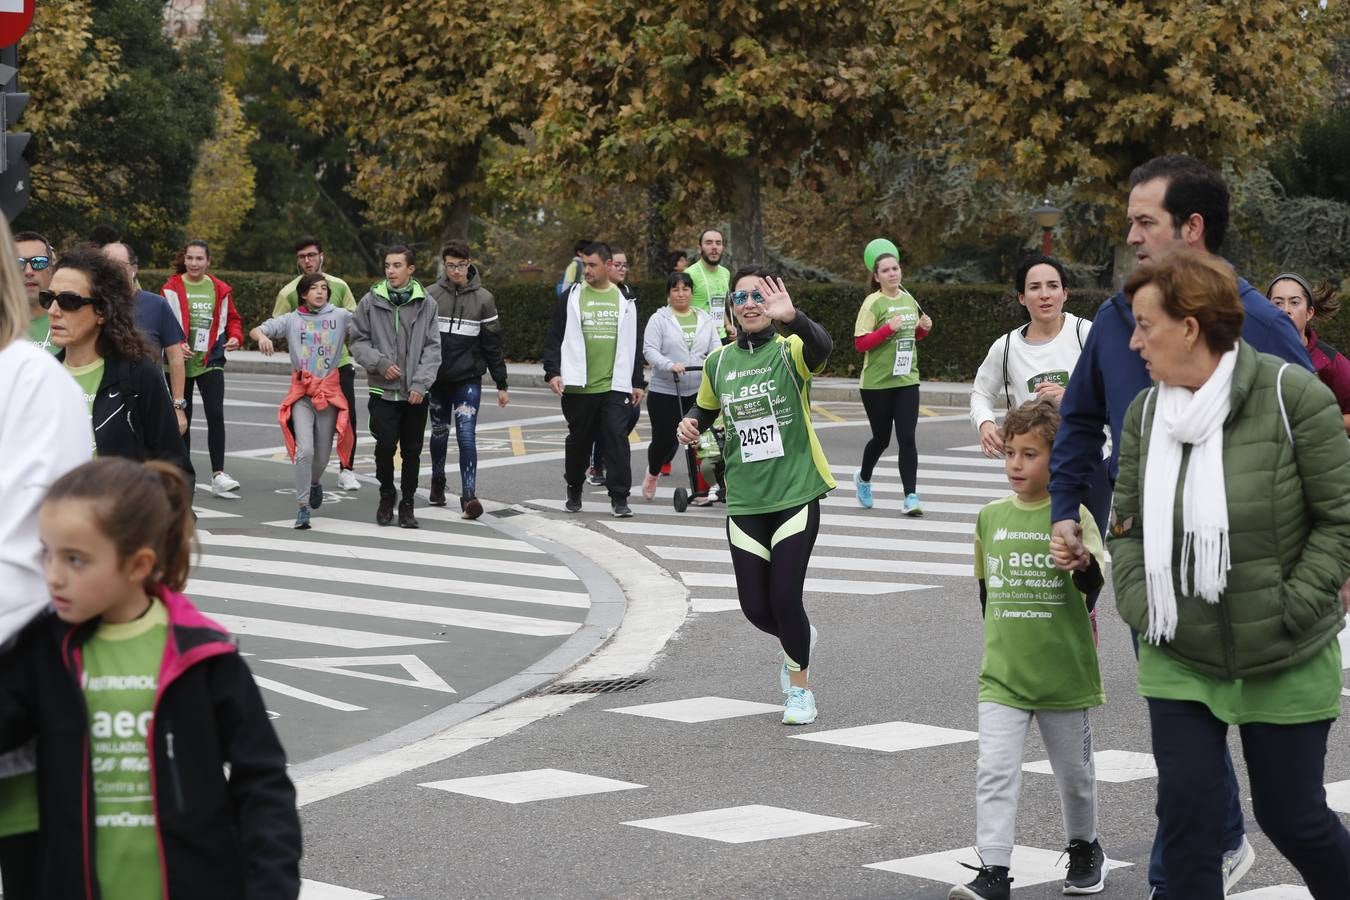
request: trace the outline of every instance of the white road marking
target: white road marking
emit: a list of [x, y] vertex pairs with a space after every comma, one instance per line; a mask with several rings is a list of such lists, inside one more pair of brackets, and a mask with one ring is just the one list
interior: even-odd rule
[[[410, 687], [418, 687], [443, 693], [458, 693], [427, 664], [415, 655], [392, 655], [387, 656], [269, 659], [268, 662], [305, 670], [375, 681]], [[394, 666], [402, 668], [410, 677], [402, 678], [361, 670], [361, 666]]]
[[[397, 529], [364, 522], [318, 517], [311, 520], [311, 532], [386, 540], [404, 544], [429, 544], [451, 550], [467, 547], [538, 555], [544, 552], [525, 542], [507, 538], [489, 537], [457, 531], [451, 532], [425, 528], [415, 529]], [[265, 523], [269, 527], [292, 529], [294, 523], [290, 520], [278, 520]], [[418, 508], [417, 514], [420, 518], [427, 510]]]
[[[883, 554], [907, 552], [953, 555], [968, 557], [972, 556], [973, 546], [970, 542], [938, 541], [881, 538], [862, 535], [823, 533], [817, 537], [816, 546], [841, 548]], [[712, 541], [725, 546], [727, 542], [724, 527], [685, 525], [670, 525], [663, 522], [645, 522], [634, 520], [601, 521], [602, 525], [621, 534], [694, 539]]]
[[[940, 563], [923, 560], [909, 560], [889, 558], [875, 559], [863, 557], [838, 557], [813, 554], [810, 559], [808, 571], [820, 571], [869, 572], [883, 574], [893, 573], [899, 575], [931, 575], [955, 577], [973, 577], [973, 564]], [[730, 552], [726, 547], [702, 548], [659, 546], [647, 546], [648, 550], [663, 559], [675, 561], [706, 562], [730, 566], [732, 562]], [[971, 555], [971, 547], [966, 547], [966, 555]]]
[[318, 705], [341, 712], [366, 711], [365, 707], [360, 706], [333, 699], [260, 676], [254, 673], [253, 677], [256, 684], [261, 688], [289, 697]]
[[281, 621], [233, 615], [212, 610], [207, 612], [208, 616], [237, 636], [264, 637], [350, 649], [367, 649], [445, 643], [439, 639], [407, 637], [287, 621]]
[[733, 844], [792, 837], [866, 826], [870, 823], [763, 805], [747, 805], [678, 815], [623, 822], [627, 825]]
[[645, 785], [613, 779], [556, 769], [538, 769], [423, 783], [418, 786], [514, 804], [645, 788]]
[[[869, 864], [865, 867], [948, 884], [963, 883], [969, 879], [969, 872], [962, 864], [971, 865], [978, 869], [980, 863], [977, 852], [973, 847], [964, 847], [955, 850], [933, 853]], [[1012, 849], [1012, 866], [1010, 874], [1019, 887], [1063, 881], [1065, 869], [1061, 859], [1064, 852], [1017, 845]], [[1109, 867], [1113, 869], [1133, 864], [1108, 858]]]
[[[874, 582], [854, 580], [839, 580], [807, 577], [803, 586], [804, 591], [816, 593], [832, 593], [875, 596], [887, 594], [935, 589], [937, 585], [916, 584], [896, 582]], [[679, 572], [679, 577], [684, 584], [692, 588], [712, 587], [717, 588], [734, 588], [736, 584], [734, 574]]]

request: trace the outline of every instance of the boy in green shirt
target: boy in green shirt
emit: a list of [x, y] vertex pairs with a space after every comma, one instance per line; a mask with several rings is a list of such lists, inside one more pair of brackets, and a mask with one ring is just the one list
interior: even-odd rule
[[1107, 867], [1097, 833], [1096, 781], [1088, 710], [1105, 702], [1087, 601], [1103, 583], [1101, 538], [1086, 507], [1081, 508], [1085, 542], [1092, 557], [1089, 568], [1071, 575], [1055, 567], [1050, 549], [1049, 458], [1060, 418], [1056, 401], [1038, 397], [1009, 412], [1004, 423], [1005, 469], [1014, 494], [984, 506], [977, 519], [975, 534], [975, 568], [983, 614], [985, 650], [979, 678], [979, 756], [977, 770], [977, 850], [982, 864], [972, 882], [951, 888], [949, 900], [1008, 900], [1012, 880], [1009, 876], [1026, 735], [1033, 718], [1037, 721], [1059, 789], [1068, 843], [1068, 871], [1063, 888], [1064, 894], [1091, 894], [1104, 889]]

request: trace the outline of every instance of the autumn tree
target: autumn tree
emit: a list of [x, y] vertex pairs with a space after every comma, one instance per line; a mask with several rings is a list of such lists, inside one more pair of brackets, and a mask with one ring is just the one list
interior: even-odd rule
[[[520, 166], [525, 171], [552, 177], [560, 189], [589, 174], [655, 187], [657, 197], [676, 206], [710, 195], [732, 220], [730, 239], [738, 259], [765, 259], [762, 191], [766, 183], [812, 191], [834, 172], [849, 170], [867, 142], [892, 137], [903, 105], [887, 92], [894, 80], [894, 18], [866, 4], [828, 0], [723, 0], [711, 21], [708, 3], [679, 0], [659, 5], [623, 0], [598, 6], [581, 0], [563, 0], [546, 22], [541, 16], [522, 40], [528, 48], [518, 74], [538, 90], [538, 113], [527, 129]], [[558, 22], [566, 23], [567, 42], [558, 42]]]
[[245, 120], [240, 103], [232, 88], [227, 86], [221, 89], [214, 134], [202, 145], [191, 187], [191, 213], [186, 231], [194, 238], [204, 239], [220, 247], [220, 264], [228, 261], [230, 244], [255, 203], [256, 170], [248, 154], [249, 146], [256, 133]]

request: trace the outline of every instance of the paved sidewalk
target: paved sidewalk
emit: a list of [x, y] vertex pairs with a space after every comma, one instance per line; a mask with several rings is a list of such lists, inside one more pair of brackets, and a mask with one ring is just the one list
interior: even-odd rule
[[[284, 352], [268, 357], [257, 351], [237, 351], [229, 354], [229, 371], [247, 374], [285, 374], [289, 369], [289, 358]], [[968, 405], [972, 384], [929, 381], [920, 384], [921, 400], [925, 405], [947, 407], [964, 407]], [[814, 380], [812, 391], [814, 400], [839, 401], [861, 401], [856, 378], [822, 377]], [[545, 384], [541, 364], [510, 362], [508, 366], [509, 384], [518, 387], [543, 387]], [[357, 366], [357, 378], [365, 378], [364, 371]]]

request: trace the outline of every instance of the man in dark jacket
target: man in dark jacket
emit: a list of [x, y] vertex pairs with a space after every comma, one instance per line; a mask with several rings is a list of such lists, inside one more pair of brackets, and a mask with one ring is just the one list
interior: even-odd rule
[[477, 519], [482, 513], [482, 506], [476, 497], [476, 422], [481, 400], [482, 373], [489, 370], [497, 388], [497, 404], [504, 408], [509, 402], [507, 371], [503, 355], [501, 327], [493, 295], [482, 286], [478, 269], [471, 263], [469, 246], [464, 240], [450, 240], [441, 250], [444, 275], [427, 289], [428, 297], [436, 303], [441, 352], [440, 368], [428, 398], [432, 428], [430, 446], [432, 473], [429, 503], [440, 506], [446, 505], [445, 463], [452, 418], [455, 426], [461, 484], [460, 506], [464, 519]]
[[[1110, 485], [1115, 485], [1123, 419], [1132, 400], [1152, 383], [1144, 360], [1129, 345], [1135, 325], [1132, 311], [1119, 292], [1101, 305], [1061, 403], [1061, 424], [1051, 456], [1052, 534], [1067, 541], [1074, 556], [1085, 557], [1078, 514], [1079, 504], [1091, 504], [1088, 494], [1101, 463], [1105, 426], [1109, 425], [1113, 446], [1108, 472]], [[1218, 254], [1229, 219], [1229, 191], [1217, 172], [1187, 156], [1165, 156], [1152, 159], [1131, 173], [1128, 207], [1129, 229], [1127, 240], [1141, 263], [1181, 252]], [[1290, 320], [1244, 279], [1238, 279], [1245, 315], [1241, 337], [1259, 350], [1311, 369], [1310, 358]], [[1228, 756], [1229, 811], [1223, 864], [1226, 888], [1231, 888], [1249, 869], [1255, 856], [1246, 837], [1235, 776]], [[1159, 840], [1155, 840], [1148, 875], [1156, 899], [1166, 898]]]

